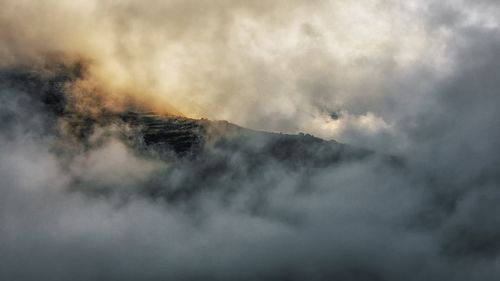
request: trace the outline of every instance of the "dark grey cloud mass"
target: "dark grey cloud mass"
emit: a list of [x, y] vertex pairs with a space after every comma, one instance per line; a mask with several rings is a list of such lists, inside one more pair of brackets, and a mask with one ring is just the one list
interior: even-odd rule
[[[334, 108], [345, 123], [342, 137], [359, 145], [396, 154], [392, 159], [375, 152], [327, 165], [316, 159], [325, 159], [325, 151], [313, 145], [305, 158], [277, 158], [269, 148], [273, 140], [259, 135], [236, 136], [226, 143], [206, 144], [204, 151], [195, 157], [181, 157], [155, 150], [139, 151], [125, 136], [135, 136], [134, 130], [121, 123], [96, 124], [86, 136], [77, 135], [60, 115], [58, 105], [48, 109], [47, 100], [51, 93], [64, 93], [70, 107], [73, 95], [80, 88], [78, 67], [59, 68], [57, 61], [44, 67], [15, 59], [0, 69], [0, 280], [497, 280], [500, 275], [500, 131], [497, 126], [500, 115], [500, 31], [488, 18], [498, 14], [500, 7], [493, 1], [446, 1], [439, 4], [426, 5], [425, 29], [447, 33], [448, 70], [442, 73], [419, 64], [402, 74], [388, 64], [374, 68], [387, 70], [376, 84], [375, 95], [349, 97], [340, 109]], [[308, 75], [295, 82], [322, 101], [341, 82], [321, 74], [325, 69], [312, 63], [304, 66]], [[365, 116], [367, 121], [382, 125], [367, 133], [364, 119], [355, 116]], [[94, 106], [91, 102], [77, 109], [91, 117]], [[306, 105], [325, 112], [325, 101]], [[267, 115], [256, 114], [256, 119], [266, 119]], [[265, 7], [250, 5], [254, 11]]]

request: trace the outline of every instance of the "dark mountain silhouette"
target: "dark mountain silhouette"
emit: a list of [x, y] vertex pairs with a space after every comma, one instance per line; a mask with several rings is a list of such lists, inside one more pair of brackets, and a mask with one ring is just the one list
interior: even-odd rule
[[[351, 161], [365, 160], [370, 156], [394, 167], [403, 167], [402, 162], [399, 158], [381, 155], [368, 150], [318, 138], [308, 134], [301, 133], [296, 135], [258, 131], [244, 128], [225, 121], [212, 121], [204, 119], [193, 119], [181, 116], [156, 114], [132, 104], [118, 111], [101, 106], [101, 96], [90, 93], [84, 102], [89, 108], [79, 108], [70, 86], [84, 75], [83, 65], [70, 66], [58, 65], [45, 72], [22, 69], [4, 70], [0, 72], [0, 81], [2, 88], [20, 92], [31, 97], [23, 101], [24, 111], [43, 112], [45, 128], [51, 135], [60, 136], [62, 143], [71, 143], [84, 149], [92, 149], [95, 145], [93, 138], [97, 131], [104, 131], [120, 138], [134, 153], [152, 159], [169, 163], [171, 169], [187, 169], [198, 175], [193, 178], [183, 178], [178, 189], [166, 189], [165, 185], [154, 181], [161, 179], [161, 175], [143, 186], [141, 190], [146, 196], [153, 198], [164, 198], [170, 201], [183, 202], [208, 186], [235, 186], [219, 184], [221, 180], [231, 182], [243, 178], [258, 178], [274, 167], [287, 170], [313, 174], [324, 168]], [[84, 192], [100, 191], [99, 187], [85, 187]]]

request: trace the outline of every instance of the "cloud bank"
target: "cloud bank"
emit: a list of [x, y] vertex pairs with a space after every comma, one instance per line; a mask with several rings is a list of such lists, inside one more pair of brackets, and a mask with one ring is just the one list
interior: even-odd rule
[[[53, 1], [38, 3], [31, 1], [3, 1], [1, 36], [5, 39], [0, 52], [2, 64], [41, 63], [48, 54], [63, 53], [70, 58], [81, 57], [91, 62], [88, 77], [83, 86], [85, 90], [99, 88], [116, 103], [125, 96], [133, 96], [157, 110], [172, 111], [194, 117], [229, 120], [247, 127], [276, 131], [298, 132], [303, 131], [329, 138], [342, 138], [345, 130], [342, 117], [338, 122], [324, 122], [332, 111], [345, 110], [352, 116], [345, 123], [355, 122], [362, 129], [369, 127], [382, 131], [387, 130], [376, 120], [380, 119], [392, 126], [395, 118], [388, 113], [401, 99], [402, 92], [416, 92], [415, 85], [425, 84], [429, 77], [437, 78], [450, 72], [450, 39], [453, 35], [447, 29], [429, 25], [429, 14], [435, 7], [426, 1], [412, 1], [405, 3], [375, 0], [362, 3], [348, 3], [344, 1], [298, 1], [153, 1], [146, 3], [134, 1], [75, 1], [68, 3]], [[376, 116], [375, 121], [367, 121], [366, 116]]]
[[[498, 208], [500, 163], [497, 156], [500, 139], [496, 123], [500, 118], [498, 17], [500, 6], [493, 1], [408, 1], [367, 1], [362, 4], [332, 1], [151, 1], [146, 4], [132, 1], [43, 1], [1, 1], [0, 23], [2, 76], [0, 90], [0, 253], [0, 279], [15, 280], [333, 280], [496, 280], [500, 269], [499, 218]], [[113, 109], [119, 108], [129, 101], [160, 104], [154, 109], [181, 112], [188, 116], [224, 119], [254, 128], [287, 132], [304, 131], [397, 155], [406, 165], [397, 168], [374, 156], [315, 168], [300, 162], [290, 165], [265, 156], [256, 168], [248, 154], [221, 147], [211, 147], [197, 159], [158, 158], [138, 153], [125, 143], [112, 126], [99, 127], [86, 145], [73, 141], [58, 118], [41, 104], [38, 89], [4, 74], [26, 68], [43, 77], [52, 75], [51, 60], [85, 61], [86, 68], [83, 77], [60, 86], [78, 98], [70, 103], [91, 115], [95, 100]]]

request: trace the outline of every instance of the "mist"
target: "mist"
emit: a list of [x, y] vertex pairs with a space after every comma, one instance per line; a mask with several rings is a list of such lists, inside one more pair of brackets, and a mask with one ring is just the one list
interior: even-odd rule
[[[497, 158], [500, 136], [496, 120], [500, 120], [499, 69], [500, 58], [499, 5], [492, 1], [366, 1], [362, 3], [333, 1], [105, 1], [0, 1], [0, 134], [0, 280], [446, 280], [496, 280], [500, 273], [499, 208], [500, 162]], [[325, 165], [325, 147], [307, 143], [305, 155], [276, 157], [273, 136], [238, 132], [221, 142], [206, 142], [199, 153], [184, 156], [152, 147], [142, 151], [139, 133], [124, 122], [95, 122], [84, 135], [62, 111], [87, 119], [98, 118], [102, 113], [127, 111], [132, 107], [159, 113], [229, 121], [251, 129], [287, 133], [301, 132], [339, 141], [339, 156], [345, 150], [362, 151]], [[56, 92], [64, 96], [64, 104], [47, 107], [45, 94]]]

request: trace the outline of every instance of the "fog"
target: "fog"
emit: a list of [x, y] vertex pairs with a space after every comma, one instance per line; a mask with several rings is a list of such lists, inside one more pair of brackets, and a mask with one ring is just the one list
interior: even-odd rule
[[[500, 39], [497, 20], [500, 6], [493, 1], [407, 1], [367, 1], [362, 4], [339, 1], [151, 1], [145, 4], [131, 1], [43, 1], [0, 1], [4, 8], [0, 13], [0, 66], [0, 280], [454, 280], [496, 280], [500, 270], [499, 160], [500, 134], [498, 130]], [[67, 105], [88, 116], [105, 109], [120, 111], [131, 103], [162, 112], [226, 120], [255, 129], [293, 133], [301, 131], [375, 151], [367, 156], [322, 166], [296, 160], [280, 161], [262, 150], [268, 139], [234, 138], [238, 149], [208, 143], [197, 157], [159, 156], [155, 150], [139, 151], [123, 138], [123, 131], [134, 134], [125, 124], [96, 124], [88, 138], [81, 140], [40, 98], [58, 63], [72, 65], [76, 60], [86, 65], [81, 78], [66, 80], [58, 90], [68, 95]], [[17, 79], [13, 73], [30, 73], [43, 81], [40, 85]], [[398, 158], [398, 166], [387, 161], [386, 154]], [[312, 158], [320, 159], [323, 152], [319, 149]]]

